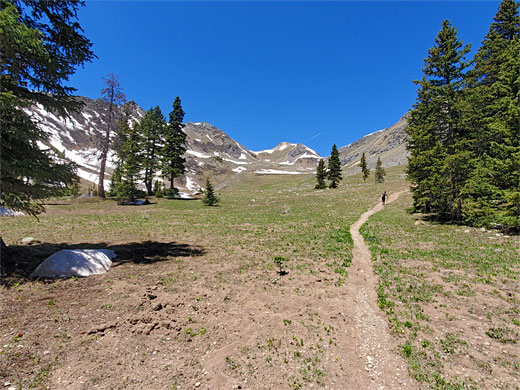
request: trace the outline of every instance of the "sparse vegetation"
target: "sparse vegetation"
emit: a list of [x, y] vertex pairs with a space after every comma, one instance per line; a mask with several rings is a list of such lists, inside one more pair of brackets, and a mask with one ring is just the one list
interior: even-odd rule
[[[378, 300], [379, 307], [385, 312], [393, 332], [402, 340], [400, 353], [408, 360], [410, 375], [429, 388], [487, 388], [496, 386], [506, 388], [514, 383], [518, 370], [513, 367], [520, 362], [515, 348], [519, 339], [518, 329], [513, 325], [520, 311], [519, 297], [520, 261], [517, 254], [520, 246], [519, 237], [502, 235], [492, 231], [432, 223], [419, 218], [426, 216], [408, 214], [405, 210], [411, 201], [410, 196], [406, 196], [371, 218], [361, 231], [371, 248], [376, 273], [379, 277]], [[461, 366], [475, 374], [464, 376], [456, 373]], [[511, 359], [512, 365], [499, 364], [505, 359]], [[493, 361], [485, 356], [497, 357]]]

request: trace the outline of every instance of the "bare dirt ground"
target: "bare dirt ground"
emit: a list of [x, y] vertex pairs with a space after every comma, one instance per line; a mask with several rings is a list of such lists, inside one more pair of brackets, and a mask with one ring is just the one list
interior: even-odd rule
[[383, 208], [378, 204], [365, 214], [351, 229], [354, 242], [354, 258], [346, 284], [337, 285], [334, 271], [325, 266], [318, 266], [317, 272], [300, 272], [293, 270], [278, 279], [275, 271], [256, 266], [258, 259], [249, 259], [239, 264], [225, 260], [221, 242], [216, 243], [211, 237], [186, 237], [182, 243], [150, 243], [118, 250], [123, 260], [114, 264], [109, 273], [85, 278], [45, 282], [37, 281], [16, 282], [1, 290], [0, 385], [8, 389], [44, 388], [53, 389], [303, 389], [314, 388], [339, 389], [416, 389], [407, 373], [406, 365], [397, 352], [396, 342], [388, 331], [388, 325], [377, 307], [375, 291], [376, 281], [371, 268], [370, 254], [359, 233], [359, 228], [369, 216]]
[[[366, 212], [351, 226], [350, 231], [354, 243], [352, 269], [349, 276], [348, 291], [348, 301], [354, 303], [349, 305], [349, 317], [354, 319], [355, 336], [357, 340], [357, 346], [361, 359], [357, 361], [364, 364], [363, 370], [359, 369], [358, 378], [362, 378], [359, 388], [374, 389], [411, 389], [416, 388], [409, 377], [406, 362], [401, 357], [396, 355], [397, 345], [394, 338], [389, 334], [387, 321], [377, 306], [377, 298], [376, 291], [377, 281], [373, 271], [370, 251], [359, 231], [362, 225], [367, 222], [370, 216], [382, 210], [384, 206], [379, 203]], [[396, 200], [402, 192], [391, 195], [386, 203], [390, 203]]]

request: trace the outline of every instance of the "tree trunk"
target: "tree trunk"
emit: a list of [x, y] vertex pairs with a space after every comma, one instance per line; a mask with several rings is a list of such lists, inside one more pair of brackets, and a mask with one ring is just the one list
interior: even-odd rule
[[105, 198], [104, 183], [104, 176], [106, 168], [106, 162], [108, 154], [110, 139], [110, 126], [109, 126], [106, 131], [104, 144], [103, 146], [101, 160], [100, 171], [99, 175], [98, 192], [98, 196], [104, 198]]

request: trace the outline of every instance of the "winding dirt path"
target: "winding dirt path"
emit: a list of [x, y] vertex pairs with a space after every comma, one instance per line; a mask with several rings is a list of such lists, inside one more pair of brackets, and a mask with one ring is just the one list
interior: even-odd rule
[[[404, 359], [397, 354], [397, 342], [389, 333], [387, 321], [377, 305], [377, 296], [376, 291], [377, 279], [373, 271], [370, 251], [359, 231], [361, 227], [368, 219], [372, 215], [382, 210], [384, 206], [379, 203], [366, 212], [351, 226], [350, 231], [354, 244], [353, 255], [346, 302], [352, 302], [348, 309], [352, 317], [357, 349], [357, 354], [360, 358], [357, 363], [351, 366], [356, 381], [363, 389], [412, 389], [416, 388], [408, 374], [407, 365]], [[387, 204], [393, 202], [406, 190], [390, 195]]]

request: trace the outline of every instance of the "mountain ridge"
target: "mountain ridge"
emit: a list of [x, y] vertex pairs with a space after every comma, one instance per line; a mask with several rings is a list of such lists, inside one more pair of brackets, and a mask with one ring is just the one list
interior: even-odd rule
[[[259, 174], [301, 174], [314, 172], [319, 160], [323, 158], [316, 151], [301, 143], [282, 142], [271, 149], [252, 151], [233, 139], [222, 130], [207, 122], [186, 122], [183, 129], [186, 134], [186, 175], [175, 179], [175, 185], [183, 191], [194, 193], [200, 191], [205, 182], [206, 177], [211, 177], [212, 181], [218, 187], [230, 181], [231, 178], [244, 172]], [[78, 176], [90, 183], [97, 183], [99, 171], [100, 151], [106, 124], [104, 118], [109, 104], [99, 99], [78, 97], [84, 104], [80, 112], [70, 113], [67, 118], [60, 118], [51, 112], [44, 110], [42, 106], [31, 106], [28, 112], [49, 135], [49, 140], [38, 145], [43, 148], [52, 146], [78, 165]], [[367, 153], [368, 166], [374, 166], [378, 155], [381, 155], [385, 166], [402, 164], [406, 158], [406, 153], [403, 143], [406, 139], [404, 128], [406, 124], [406, 114], [393, 126], [365, 136], [351, 144], [339, 149], [342, 166], [347, 169], [355, 168], [363, 152]], [[128, 110], [131, 120], [140, 121], [146, 112], [134, 101], [130, 101], [118, 107], [118, 115], [122, 115], [123, 110]], [[114, 166], [114, 153], [110, 152], [108, 157], [105, 179], [109, 185]]]

